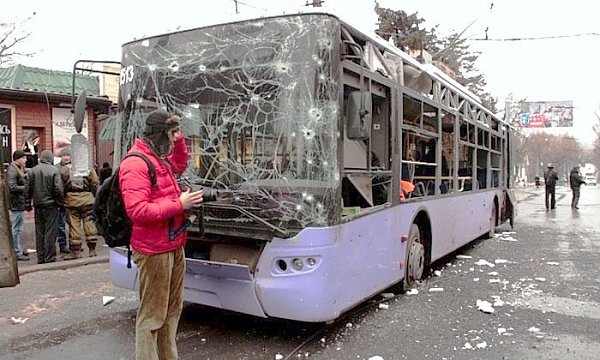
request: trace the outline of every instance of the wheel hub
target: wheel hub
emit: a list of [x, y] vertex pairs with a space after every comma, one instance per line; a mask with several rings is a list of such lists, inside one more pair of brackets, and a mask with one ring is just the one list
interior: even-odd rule
[[424, 247], [420, 242], [413, 241], [410, 245], [408, 257], [408, 270], [407, 268], [408, 283], [411, 284], [416, 280], [421, 278], [424, 270], [424, 260], [425, 254]]

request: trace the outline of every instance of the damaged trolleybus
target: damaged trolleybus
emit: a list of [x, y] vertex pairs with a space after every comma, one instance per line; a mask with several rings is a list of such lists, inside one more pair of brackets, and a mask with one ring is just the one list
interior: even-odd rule
[[[377, 36], [366, 35], [329, 13], [309, 13], [242, 21], [165, 34], [128, 43], [123, 46], [115, 159], [122, 156], [142, 129], [146, 113], [160, 107], [180, 114], [190, 156], [189, 167], [181, 179], [182, 186], [203, 186], [207, 195], [202, 210], [192, 214], [186, 249], [185, 301], [258, 316], [313, 322], [327, 322], [390, 286], [410, 287], [421, 277], [429, 264], [481, 236], [494, 233], [496, 226], [514, 217], [515, 207], [511, 187], [510, 127], [483, 107], [477, 98], [433, 66], [422, 65]], [[127, 268], [127, 249], [110, 249], [111, 280], [118, 286], [133, 289], [137, 287], [136, 267]]]

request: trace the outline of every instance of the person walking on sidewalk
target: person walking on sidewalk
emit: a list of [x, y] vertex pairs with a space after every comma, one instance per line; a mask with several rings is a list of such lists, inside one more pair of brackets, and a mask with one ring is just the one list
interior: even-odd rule
[[187, 166], [188, 155], [184, 138], [179, 126], [179, 117], [162, 110], [155, 110], [147, 115], [143, 135], [137, 139], [129, 152], [138, 152], [146, 155], [155, 167], [157, 185], [153, 186], [150, 178], [148, 166], [143, 159], [135, 156], [125, 158], [119, 166], [119, 183], [126, 211], [132, 222], [132, 232], [130, 242], [133, 253], [133, 257], [138, 269], [140, 302], [136, 319], [136, 334], [135, 347], [137, 360], [158, 359], [177, 359], [176, 333], [183, 305], [183, 280], [185, 272], [185, 259], [184, 248], [187, 234], [186, 229], [189, 224], [185, 211], [202, 205], [202, 191], [194, 192], [182, 192], [173, 174], [182, 174]]
[[[67, 215], [66, 210], [64, 204], [59, 204], [58, 209], [58, 241], [60, 253], [66, 254], [70, 253], [67, 239], [66, 226], [66, 219]], [[62, 168], [70, 164], [71, 162], [71, 154], [70, 147], [64, 147], [59, 153], [61, 160], [56, 166], [59, 170], [59, 174]]]
[[544, 173], [545, 187], [545, 202], [546, 210], [555, 209], [556, 203], [555, 196], [555, 192], [556, 184], [558, 180], [558, 176], [552, 164], [547, 164], [548, 170]]
[[570, 173], [570, 177], [569, 181], [572, 192], [572, 196], [571, 209], [579, 209], [578, 204], [580, 197], [580, 189], [581, 185], [586, 183], [582, 177], [579, 172], [579, 167], [575, 166]]
[[67, 221], [69, 226], [69, 240], [70, 254], [65, 255], [64, 260], [71, 260], [80, 258], [82, 249], [82, 239], [84, 234], [88, 250], [88, 255], [91, 257], [97, 256], [96, 250], [97, 240], [97, 230], [94, 221], [92, 217], [93, 211], [94, 198], [99, 184], [99, 180], [95, 171], [91, 168], [89, 175], [81, 179], [74, 179], [71, 175], [71, 164], [67, 164], [61, 168], [61, 177], [64, 188], [64, 203], [65, 207], [68, 211]]
[[56, 251], [58, 211], [58, 205], [62, 203], [63, 199], [63, 190], [62, 183], [58, 169], [53, 164], [53, 153], [49, 150], [45, 150], [40, 153], [39, 163], [30, 170], [28, 174], [28, 197], [33, 201], [35, 221], [36, 247], [38, 264], [56, 262]]
[[29, 256], [22, 247], [21, 240], [21, 234], [24, 222], [24, 213], [26, 209], [31, 210], [29, 207], [29, 200], [27, 196], [27, 179], [25, 171], [26, 155], [23, 151], [18, 150], [13, 153], [13, 161], [9, 166], [7, 172], [7, 184], [9, 189], [12, 231], [13, 243], [17, 261], [29, 261]]
[[110, 166], [108, 162], [104, 162], [102, 167], [99, 171], [99, 180], [101, 186], [107, 178], [108, 179], [112, 174], [113, 169]]

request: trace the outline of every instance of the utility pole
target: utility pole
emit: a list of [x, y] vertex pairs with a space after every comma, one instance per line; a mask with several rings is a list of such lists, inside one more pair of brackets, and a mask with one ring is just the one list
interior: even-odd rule
[[313, 0], [312, 3], [310, 3], [307, 1], [305, 6], [321, 7], [323, 5], [321, 4], [325, 2], [324, 0]]

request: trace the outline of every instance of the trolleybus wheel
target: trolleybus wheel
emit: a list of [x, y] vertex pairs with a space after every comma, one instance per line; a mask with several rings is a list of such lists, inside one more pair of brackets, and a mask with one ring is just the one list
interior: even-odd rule
[[488, 238], [493, 238], [495, 234], [496, 226], [496, 224], [497, 212], [495, 204], [492, 204], [492, 209], [490, 223], [490, 228], [488, 234]]
[[406, 259], [405, 274], [403, 282], [403, 291], [413, 287], [416, 281], [421, 279], [423, 275], [425, 264], [425, 248], [422, 243], [419, 227], [415, 224], [412, 224], [409, 233], [406, 251]]

